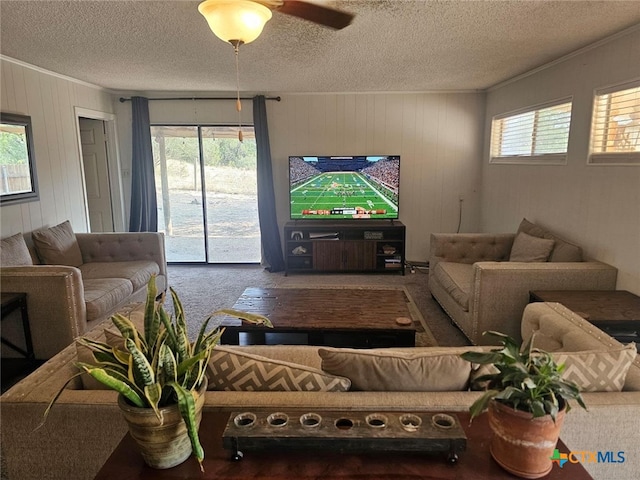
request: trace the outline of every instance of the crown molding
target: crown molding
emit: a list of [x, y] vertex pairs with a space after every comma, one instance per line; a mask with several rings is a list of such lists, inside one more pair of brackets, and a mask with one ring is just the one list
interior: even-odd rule
[[4, 55], [0, 53], [0, 60], [9, 62], [22, 67], [30, 69], [37, 72], [42, 73], [64, 80], [84, 86], [102, 91], [108, 93], [112, 93], [111, 91], [103, 87], [93, 84], [71, 77], [48, 70]]
[[640, 24], [636, 24], [621, 31], [578, 49], [557, 59], [509, 79], [505, 80], [486, 89], [485, 92], [491, 92], [528, 77], [555, 66], [568, 60], [611, 42], [640, 30]]

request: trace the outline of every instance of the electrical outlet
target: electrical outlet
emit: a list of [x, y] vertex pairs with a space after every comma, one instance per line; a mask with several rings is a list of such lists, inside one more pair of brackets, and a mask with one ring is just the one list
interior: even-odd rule
[[459, 201], [462, 202], [464, 201], [464, 197], [463, 194], [459, 194]]

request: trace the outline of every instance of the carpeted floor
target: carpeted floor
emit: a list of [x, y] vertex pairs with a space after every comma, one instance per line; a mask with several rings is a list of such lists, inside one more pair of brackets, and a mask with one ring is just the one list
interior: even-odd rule
[[[232, 307], [246, 287], [254, 286], [263, 287], [280, 287], [303, 286], [307, 288], [320, 287], [351, 287], [355, 286], [404, 287], [422, 316], [426, 326], [439, 346], [456, 346], [469, 345], [468, 340], [452, 323], [432, 297], [427, 288], [428, 275], [421, 270], [404, 275], [370, 274], [297, 274], [286, 276], [282, 273], [271, 273], [256, 265], [195, 265], [191, 266], [179, 265], [170, 265], [168, 269], [169, 285], [174, 288], [183, 303], [188, 323], [190, 336], [196, 335], [201, 322], [212, 312], [218, 309]], [[418, 337], [418, 345], [428, 345], [432, 343], [429, 334]]]

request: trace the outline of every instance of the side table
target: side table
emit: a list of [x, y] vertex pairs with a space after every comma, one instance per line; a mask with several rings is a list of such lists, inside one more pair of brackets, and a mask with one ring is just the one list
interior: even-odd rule
[[28, 314], [27, 305], [27, 295], [24, 293], [9, 293], [3, 292], [1, 295], [1, 321], [5, 321], [11, 313], [20, 310], [21, 320], [25, 344], [25, 348], [20, 347], [10, 340], [0, 336], [0, 341], [5, 345], [22, 356], [24, 358], [2, 358], [1, 367], [1, 391], [3, 393], [23, 377], [29, 374], [43, 362], [35, 359]]
[[28, 317], [26, 293], [1, 293], [1, 316], [0, 321], [4, 321], [8, 315], [20, 308], [23, 331], [25, 342], [26, 350], [16, 345], [8, 339], [0, 337], [1, 342], [27, 359], [34, 360], [34, 353]]
[[556, 302], [561, 304], [584, 318], [592, 324], [622, 343], [635, 342], [640, 342], [640, 297], [625, 290], [604, 291], [552, 290], [538, 290], [530, 292], [530, 301]]
[[[455, 465], [448, 464], [443, 456], [424, 453], [381, 452], [369, 453], [344, 453], [293, 448], [250, 451], [245, 451], [244, 460], [234, 462], [230, 458], [231, 452], [223, 448], [222, 436], [230, 413], [204, 411], [200, 429], [200, 439], [205, 452], [204, 466], [205, 472], [201, 473], [196, 460], [192, 457], [179, 466], [165, 470], [155, 470], [146, 466], [131, 436], [127, 433], [95, 478], [99, 480], [124, 479], [128, 480], [147, 479], [162, 480], [197, 479], [201, 480], [248, 479], [272, 480], [277, 479], [295, 479], [352, 480], [365, 478], [376, 479], [403, 479], [428, 478], [432, 480], [512, 480], [516, 478], [504, 470], [494, 461], [489, 452], [491, 433], [486, 415], [479, 416], [469, 426], [469, 414], [465, 412], [453, 412], [458, 417], [467, 437], [467, 446]], [[561, 468], [555, 464], [545, 480], [563, 479], [577, 480], [593, 479], [580, 463], [567, 463]], [[570, 451], [560, 440], [557, 447], [563, 454]]]

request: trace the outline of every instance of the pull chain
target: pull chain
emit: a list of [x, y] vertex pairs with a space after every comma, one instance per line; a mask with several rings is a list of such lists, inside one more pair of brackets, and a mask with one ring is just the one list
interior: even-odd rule
[[243, 140], [241, 113], [242, 108], [241, 104], [240, 95], [239, 70], [239, 60], [238, 58], [240, 42], [233, 43], [235, 55], [236, 73], [237, 94], [236, 105], [236, 109], [238, 113], [238, 122], [239, 126], [238, 135], [238, 139], [241, 143]]

